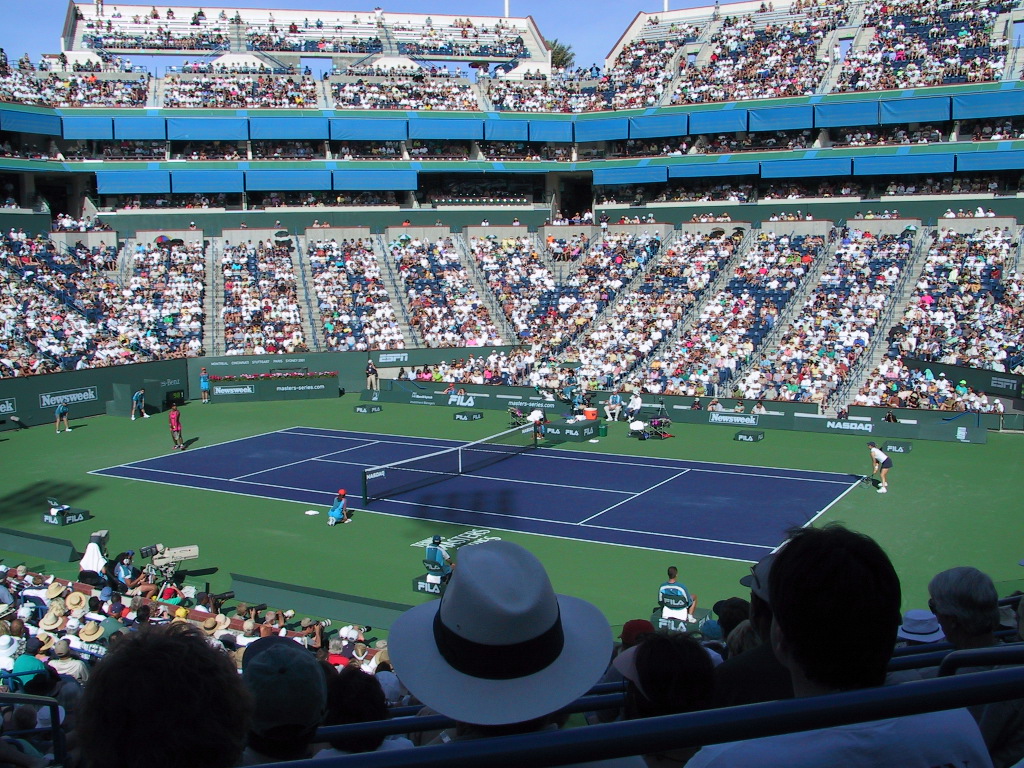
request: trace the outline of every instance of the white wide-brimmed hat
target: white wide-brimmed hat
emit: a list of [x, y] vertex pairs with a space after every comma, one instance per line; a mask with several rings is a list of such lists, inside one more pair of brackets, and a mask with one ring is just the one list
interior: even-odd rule
[[512, 542], [492, 541], [465, 549], [442, 599], [414, 607], [400, 616], [390, 630], [388, 650], [401, 681], [422, 703], [458, 721], [483, 725], [499, 725], [528, 721], [559, 710], [585, 693], [605, 672], [612, 647], [612, 632], [600, 609], [578, 598], [555, 594], [544, 567], [532, 553]]
[[905, 640], [926, 643], [936, 642], [944, 639], [944, 634], [935, 615], [925, 609], [915, 609], [907, 611], [904, 615], [902, 624], [897, 631], [897, 636]]

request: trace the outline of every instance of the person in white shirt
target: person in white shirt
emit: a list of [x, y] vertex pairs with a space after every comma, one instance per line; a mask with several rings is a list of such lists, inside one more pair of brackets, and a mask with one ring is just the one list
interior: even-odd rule
[[880, 475], [880, 483], [877, 489], [877, 493], [887, 493], [887, 476], [889, 471], [893, 465], [891, 458], [877, 447], [876, 443], [872, 441], [867, 443], [872, 461], [872, 475], [873, 477], [876, 473]]

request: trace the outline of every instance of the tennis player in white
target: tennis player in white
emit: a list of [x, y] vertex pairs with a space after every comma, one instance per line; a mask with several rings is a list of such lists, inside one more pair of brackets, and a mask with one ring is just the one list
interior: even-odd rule
[[876, 443], [872, 441], [867, 444], [869, 448], [872, 461], [872, 476], [879, 472], [880, 478], [880, 484], [877, 490], [878, 493], [887, 493], [887, 476], [889, 471], [892, 467], [893, 463], [890, 457], [878, 448]]

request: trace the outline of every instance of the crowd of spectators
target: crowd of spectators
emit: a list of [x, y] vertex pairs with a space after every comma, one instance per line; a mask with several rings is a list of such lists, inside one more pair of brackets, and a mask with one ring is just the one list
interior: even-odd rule
[[[600, 680], [621, 682], [626, 696], [604, 711], [587, 714], [587, 722], [623, 721], [755, 703], [859, 692], [934, 678], [940, 671], [928, 655], [907, 672], [886, 676], [895, 650], [994, 649], [1021, 636], [1020, 607], [1002, 600], [990, 575], [970, 566], [936, 572], [927, 585], [927, 609], [911, 609], [901, 617], [901, 583], [888, 555], [872, 538], [833, 524], [792, 530], [785, 545], [755, 564], [735, 588], [705, 598], [715, 607], [698, 626], [658, 632], [647, 619], [610, 619], [587, 601], [556, 594], [542, 561], [518, 544], [491, 540], [459, 552], [458, 570], [441, 599], [406, 610], [396, 619], [386, 643], [370, 637], [370, 627], [305, 617], [263, 605], [235, 604], [135, 565], [132, 551], [110, 556], [91, 542], [74, 583], [19, 567], [0, 566], [0, 667], [13, 691], [55, 699], [63, 740], [76, 764], [221, 768], [390, 750], [557, 730], [565, 724], [562, 710]], [[910, 747], [929, 764], [1014, 765], [1024, 754], [1015, 725], [1021, 715], [1022, 699], [749, 740], [671, 751], [673, 761], [704, 767], [762, 763], [766, 754], [800, 753], [814, 766], [864, 759], [895, 765]], [[509, 632], [518, 643], [534, 642], [555, 625], [566, 635], [543, 670], [516, 668], [499, 676], [440, 652], [446, 636], [457, 642]], [[62, 755], [62, 744], [50, 741], [51, 710], [34, 702], [19, 702], [11, 708], [0, 760], [29, 768], [41, 768]], [[488, 378], [543, 380], [545, 369], [529, 350], [447, 362], [406, 376], [426, 383], [477, 384]], [[159, 690], [145, 713], [160, 722], [171, 720], [205, 745], [201, 756], [170, 754], [155, 760], [145, 749], [152, 736], [136, 727], [116, 704], [130, 685]], [[317, 739], [319, 727], [388, 720], [390, 707], [411, 704], [456, 720], [446, 731], [392, 736], [338, 733]], [[693, 599], [674, 565], [657, 594]], [[821, 631], [851, 640], [848, 651], [820, 652]], [[528, 677], [532, 695], [516, 698], [507, 689]], [[641, 756], [613, 760], [621, 768], [647, 765]], [[854, 618], [835, 611], [814, 611], [820, 605], [842, 605]], [[608, 625], [621, 626], [620, 643], [612, 643]]]
[[380, 264], [371, 242], [358, 239], [337, 241], [313, 240], [307, 249], [326, 347], [331, 351], [361, 351], [383, 349], [403, 349], [405, 343], [390, 296], [382, 280]]
[[749, 400], [783, 400], [824, 404], [836, 389], [847, 381], [867, 348], [905, 270], [913, 243], [913, 232], [908, 231], [898, 235], [875, 235], [869, 229], [853, 227], [842, 231], [833, 257], [800, 311], [793, 317], [776, 343], [737, 385], [738, 395]]
[[478, 111], [481, 107], [474, 88], [468, 82], [446, 79], [428, 79], [413, 81], [395, 78], [331, 82], [331, 96], [334, 107], [341, 109], [390, 109], [448, 111]]
[[1024, 283], [1020, 275], [1003, 274], [1012, 256], [1014, 237], [1010, 231], [992, 226], [964, 234], [940, 227], [928, 252], [923, 272], [916, 281], [910, 306], [891, 331], [889, 355], [871, 375], [853, 399], [853, 404], [952, 410], [989, 410], [998, 406], [963, 383], [946, 382], [922, 372], [912, 372], [903, 362], [903, 358], [1005, 371], [1018, 370], [1021, 363], [1021, 311]]
[[100, 79], [94, 74], [71, 74], [67, 73], [40, 75], [9, 69], [5, 74], [0, 74], [0, 101], [21, 103], [60, 108], [87, 107], [111, 107], [128, 108], [144, 106], [147, 102], [150, 82], [148, 75], [142, 75], [129, 79]]
[[914, 0], [897, 0], [893, 2], [874, 0], [865, 6], [863, 25], [874, 29], [874, 37], [865, 49], [849, 51], [846, 55], [835, 91], [868, 91], [998, 80], [1002, 78], [1006, 60], [1007, 39], [992, 36], [995, 17], [1011, 8], [1010, 3], [992, 3], [973, 0], [944, 4], [930, 5]]
[[112, 228], [97, 216], [91, 216], [87, 215], [80, 218], [76, 218], [68, 214], [57, 214], [52, 224], [52, 231], [59, 232], [81, 232], [108, 231]]
[[841, 16], [842, 4], [834, 6], [837, 16], [803, 17], [782, 23], [760, 27], [753, 15], [733, 19], [710, 39], [711, 53], [707, 64], [700, 66], [693, 62], [683, 62], [670, 100], [672, 104], [702, 103], [811, 95], [815, 93], [828, 68], [828, 61], [819, 56], [818, 50]]
[[1006, 118], [999, 120], [968, 120], [962, 121], [959, 127], [959, 138], [968, 139], [975, 141], [994, 141], [1020, 139], [1024, 137], [1024, 126], [1020, 119]]
[[[613, 389], [667, 339], [696, 305], [721, 268], [731, 257], [736, 244], [732, 236], [683, 232], [665, 247], [657, 262], [645, 270], [642, 282], [627, 293], [621, 295], [612, 311], [572, 344], [581, 363], [578, 373], [581, 377], [598, 382], [608, 389]], [[649, 235], [612, 234], [601, 239], [591, 252], [610, 254], [613, 263], [624, 251], [633, 255], [622, 276], [627, 280], [639, 269], [643, 269], [661, 245], [660, 241]], [[601, 260], [590, 259], [591, 265], [605, 267], [610, 278], [617, 279], [606, 254]], [[650, 374], [653, 379], [660, 366], [653, 366]]]
[[265, 141], [253, 140], [251, 143], [252, 159], [256, 160], [295, 159], [299, 160], [310, 159], [325, 159], [324, 143], [320, 142], [276, 140], [272, 141]]
[[290, 249], [286, 246], [276, 245], [269, 240], [265, 242], [249, 242], [225, 247], [220, 261], [224, 282], [224, 299], [221, 311], [224, 331], [225, 354], [236, 355], [288, 354], [306, 349], [299, 305], [295, 267]]
[[691, 328], [657, 354], [656, 360], [633, 376], [630, 383], [641, 383], [643, 376], [648, 376], [644, 386], [649, 392], [703, 396], [728, 385], [734, 374], [749, 360], [778, 321], [780, 315], [811, 265], [823, 249], [823, 237], [779, 234], [767, 229], [760, 232], [749, 248], [727, 265], [733, 275], [726, 286], [700, 308], [700, 314]]
[[507, 21], [499, 18], [491, 28], [469, 18], [453, 20], [449, 25], [438, 25], [428, 16], [423, 24], [397, 23], [391, 25], [391, 32], [398, 45], [399, 55], [428, 59], [432, 56], [451, 57], [528, 58], [530, 54], [522, 36], [522, 31]]
[[930, 124], [918, 124], [913, 129], [908, 125], [862, 127], [850, 127], [830, 130], [830, 139], [832, 146], [840, 147], [847, 146], [855, 147], [938, 143], [946, 140], [953, 127], [944, 124], [941, 128]]
[[401, 142], [392, 140], [382, 140], [378, 141], [335, 141], [330, 143], [333, 158], [342, 160], [361, 159], [403, 159], [403, 153]]
[[537, 113], [559, 112], [564, 113], [578, 113], [596, 111], [606, 108], [605, 97], [597, 91], [597, 83], [543, 79], [516, 80], [501, 78], [488, 79], [483, 94], [493, 110], [499, 111]]
[[502, 343], [501, 335], [489, 311], [482, 301], [470, 274], [461, 260], [451, 238], [441, 238], [433, 242], [404, 234], [387, 245], [400, 286], [404, 289], [410, 326], [423, 345], [434, 348], [441, 347], [482, 346]]
[[310, 76], [239, 75], [186, 77], [176, 76], [165, 77], [163, 85], [163, 107], [168, 108], [232, 108], [241, 109], [264, 108], [316, 108], [319, 104], [319, 92], [317, 82]]
[[[131, 274], [122, 285], [108, 275], [118, 262], [114, 247], [101, 244], [91, 248], [79, 244], [68, 250], [44, 240], [13, 239], [9, 236], [4, 246], [8, 269], [6, 275], [12, 298], [20, 294], [25, 298], [24, 311], [28, 319], [22, 329], [12, 334], [12, 339], [20, 339], [22, 362], [11, 368], [19, 373], [100, 367], [199, 354], [202, 349], [202, 304], [205, 287], [205, 258], [201, 243], [167, 246], [139, 246], [131, 258]], [[34, 356], [25, 357], [26, 350], [34, 350]]]

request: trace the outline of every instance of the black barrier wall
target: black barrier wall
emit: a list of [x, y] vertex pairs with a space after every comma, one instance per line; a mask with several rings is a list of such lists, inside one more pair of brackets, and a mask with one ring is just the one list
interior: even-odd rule
[[55, 409], [61, 402], [68, 405], [70, 419], [107, 413], [107, 401], [113, 401], [115, 385], [120, 385], [131, 393], [145, 386], [147, 410], [161, 411], [169, 392], [185, 390], [187, 396], [187, 368], [185, 359], [171, 360], [0, 380], [0, 429], [14, 428], [11, 416], [16, 416], [29, 426], [53, 422]]

